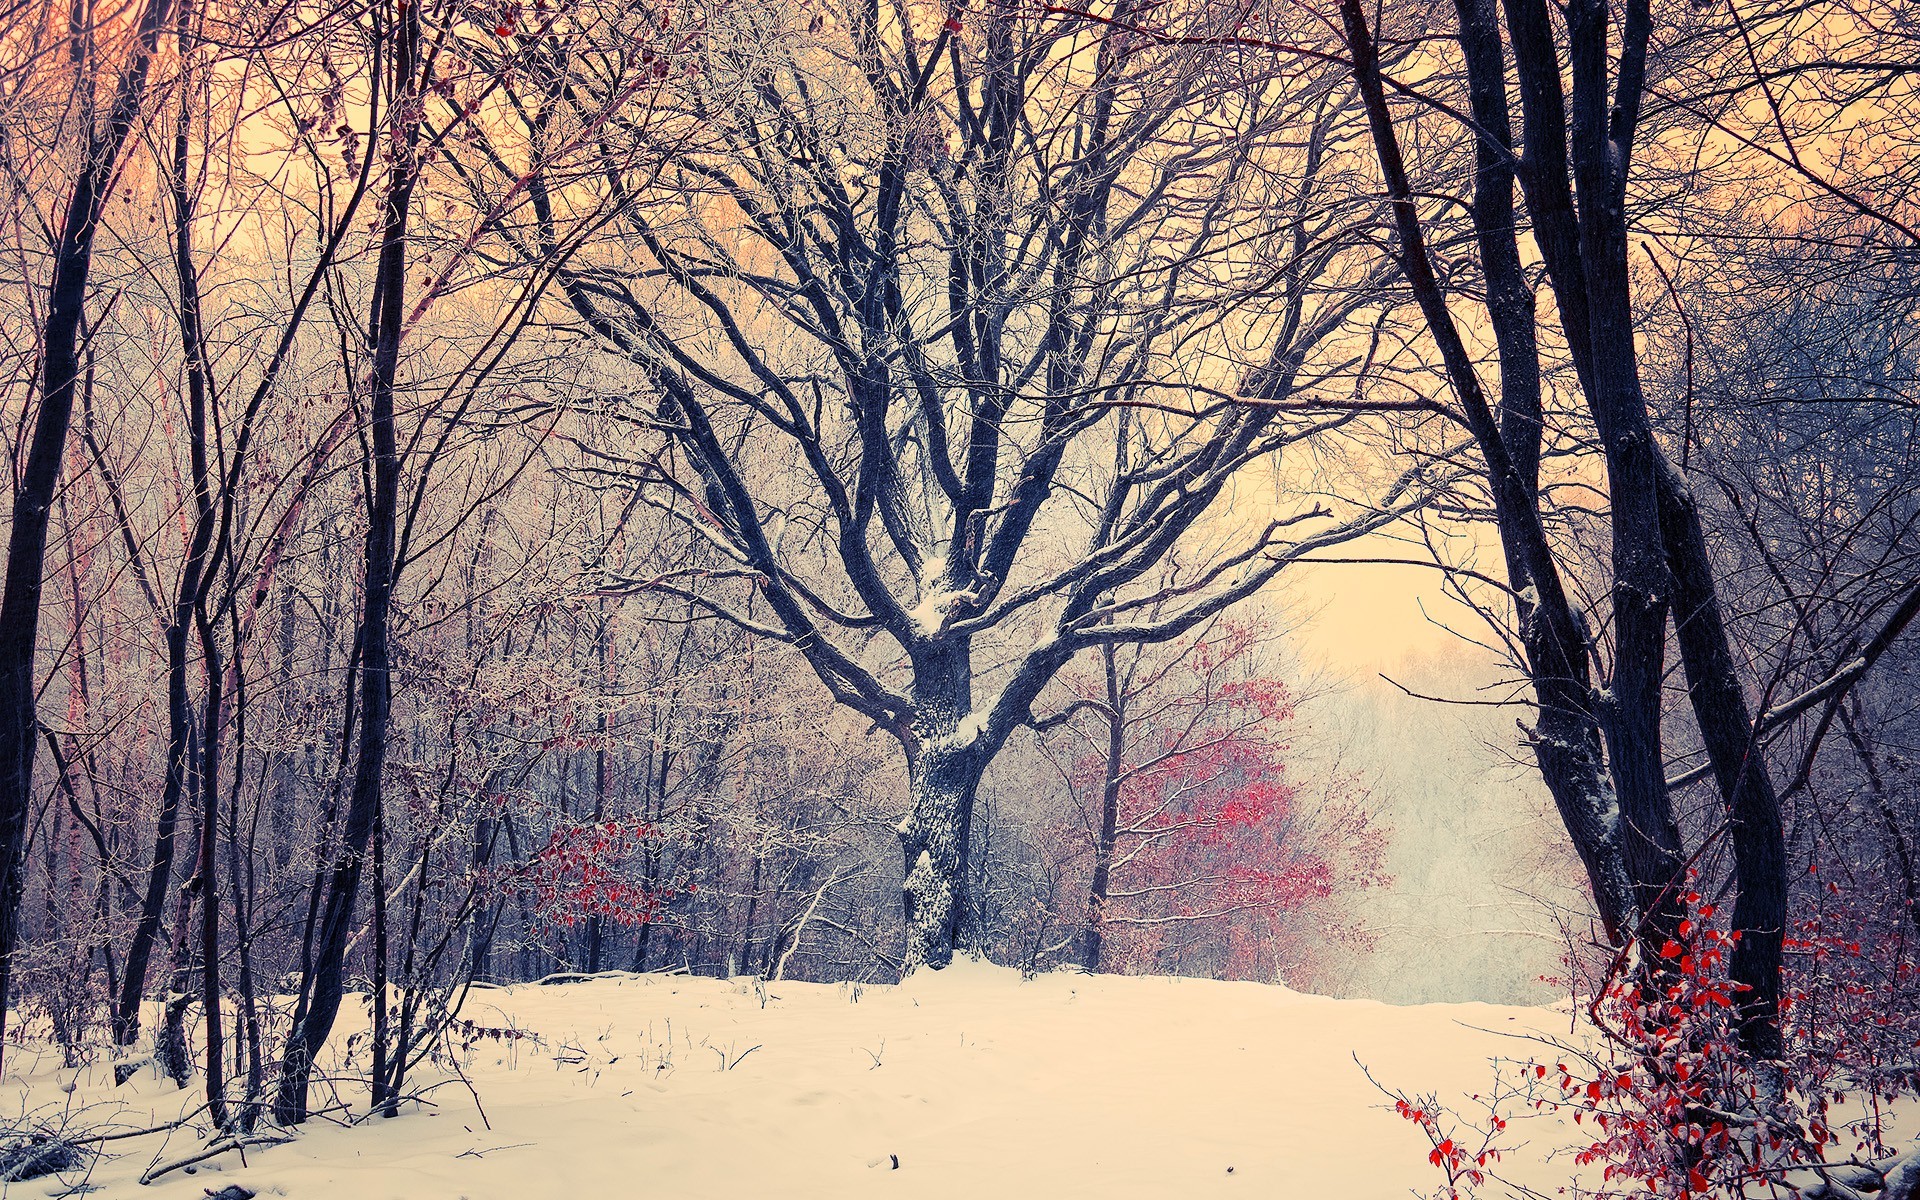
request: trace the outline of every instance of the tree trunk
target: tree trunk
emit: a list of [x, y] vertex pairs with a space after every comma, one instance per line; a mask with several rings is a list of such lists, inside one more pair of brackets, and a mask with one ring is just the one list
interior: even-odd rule
[[143, 995], [152, 952], [158, 940], [173, 871], [178, 818], [187, 769], [188, 728], [192, 718], [188, 696], [186, 645], [189, 628], [176, 607], [175, 618], [166, 629], [167, 691], [169, 722], [167, 762], [151, 858], [138, 920], [128, 947], [121, 986], [111, 1021], [111, 1032], [116, 1045], [129, 1047], [137, 1036]]
[[1901, 891], [1904, 912], [1920, 933], [1920, 877], [1916, 873], [1915, 857], [1910, 841], [1904, 832], [1873, 748], [1861, 732], [1859, 720], [1850, 704], [1841, 706], [1838, 714], [1843, 733], [1866, 773], [1870, 792], [1887, 839]]
[[944, 968], [968, 935], [967, 868], [973, 806], [989, 755], [983, 752], [984, 729], [972, 708], [972, 669], [969, 644], [965, 638], [945, 638], [914, 652], [915, 704], [921, 716], [916, 725], [916, 749], [908, 755], [909, 811], [900, 828], [904, 866], [903, 899], [906, 942], [902, 969], [908, 973], [923, 965], [936, 970]]
[[[469, 936], [467, 953], [469, 978], [480, 982], [494, 982], [493, 937], [504, 902], [496, 898], [490, 904], [477, 906], [469, 919]], [[490, 867], [497, 827], [491, 812], [492, 799], [490, 785], [483, 797], [483, 811], [476, 821], [469, 863], [470, 870], [477, 875]]]
[[[1488, 306], [1501, 363], [1502, 407], [1497, 421], [1432, 265], [1382, 83], [1376, 46], [1358, 0], [1343, 0], [1342, 13], [1355, 72], [1393, 206], [1400, 263], [1444, 360], [1446, 372], [1484, 459], [1540, 718], [1529, 735], [1541, 772], [1588, 876], [1600, 917], [1614, 944], [1633, 934], [1638, 904], [1621, 842], [1618, 792], [1606, 762], [1584, 626], [1571, 604], [1538, 511], [1540, 391], [1533, 299], [1514, 240], [1512, 163], [1504, 61], [1495, 14], [1486, 0], [1456, 0], [1475, 122], [1482, 126], [1472, 213], [1488, 282]], [[1528, 97], [1528, 158], [1564, 164], [1564, 136], [1555, 117], [1544, 125], [1559, 141], [1562, 157], [1550, 161], [1553, 139], [1534, 145], [1540, 103]], [[1518, 61], [1527, 28], [1509, 5]], [[1545, 249], [1558, 246], [1547, 235], [1560, 227], [1535, 214]], [[1521, 70], [1522, 96], [1539, 81]], [[1557, 75], [1549, 95], [1558, 98]]]
[[325, 877], [326, 898], [321, 907], [314, 959], [302, 986], [282, 1063], [275, 1104], [276, 1119], [287, 1125], [305, 1121], [308, 1111], [308, 1090], [313, 1063], [331, 1031], [344, 993], [346, 948], [368, 848], [379, 817], [391, 704], [389, 620], [395, 578], [400, 461], [395, 421], [395, 385], [403, 327], [408, 218], [415, 182], [416, 118], [409, 108], [420, 35], [419, 7], [401, 3], [394, 8], [394, 76], [404, 90], [392, 102], [389, 126], [395, 148], [382, 227], [382, 243], [374, 289], [373, 352], [368, 394], [373, 483], [366, 540], [359, 685], [360, 733], [354, 778], [341, 845]]
[[[1571, 91], [1564, 94], [1550, 18], [1543, 0], [1506, 0], [1524, 116], [1526, 198], [1582, 390], [1605, 449], [1610, 509], [1614, 657], [1610, 696], [1598, 714], [1605, 731], [1623, 861], [1634, 892], [1639, 938], [1655, 950], [1677, 931], [1683, 880], [1680, 840], [1665, 782], [1660, 729], [1668, 607], [1673, 585], [1662, 530], [1658, 492], [1662, 461], [1649, 424], [1638, 372], [1627, 261], [1625, 190], [1638, 114], [1650, 17], [1643, 3], [1628, 4], [1618, 56], [1609, 51], [1609, 10], [1605, 0], [1573, 0], [1566, 9]], [[1616, 104], [1611, 75], [1619, 75]]]
[[164, 1003], [162, 1025], [155, 1035], [155, 1058], [167, 1075], [183, 1088], [187, 1086], [192, 1072], [192, 1057], [185, 1028], [185, 1015], [191, 1001], [190, 990], [194, 940], [191, 935], [194, 906], [200, 887], [200, 878], [196, 873], [179, 887], [172, 938], [169, 980]]
[[[202, 716], [197, 781], [199, 796], [200, 957], [205, 1050], [205, 1079], [209, 1115], [217, 1127], [225, 1128], [229, 1117], [224, 1094], [222, 1020], [218, 938], [220, 913], [217, 859], [223, 711], [223, 668], [214, 628], [206, 608], [206, 579], [212, 568], [207, 560], [216, 522], [208, 454], [208, 378], [192, 232], [194, 212], [189, 180], [190, 109], [184, 103], [174, 136], [171, 186], [175, 225], [175, 259], [188, 404], [188, 447], [195, 518], [174, 614], [176, 626], [192, 621], [198, 630], [206, 694]], [[186, 9], [181, 10], [182, 57], [186, 54]]]
[[1732, 655], [1716, 592], [1708, 549], [1690, 489], [1670, 464], [1663, 463], [1660, 498], [1667, 556], [1675, 579], [1674, 621], [1692, 706], [1728, 814], [1737, 888], [1730, 926], [1738, 934], [1729, 963], [1729, 979], [1745, 989], [1738, 996], [1739, 1037], [1746, 1052], [1761, 1060], [1779, 1059], [1783, 1052], [1780, 1027], [1781, 978], [1789, 883], [1780, 806]]
[[23, 883], [25, 838], [32, 799], [37, 734], [35, 668], [46, 541], [80, 374], [80, 334], [96, 235], [124, 145], [146, 101], [149, 68], [170, 9], [169, 0], [149, 0], [141, 15], [129, 61], [117, 80], [104, 128], [89, 127], [85, 159], [61, 217], [53, 259], [41, 353], [40, 405], [11, 509], [4, 589], [0, 593], [0, 1030], [3, 1034]]
[[205, 1084], [209, 1117], [217, 1128], [226, 1128], [229, 1116], [224, 1091], [223, 1062], [223, 1026], [219, 969], [217, 859], [219, 758], [219, 688], [216, 662], [210, 659], [207, 664], [210, 681], [198, 784], [203, 802], [200, 809], [197, 877], [199, 881], [199, 942], [201, 995], [205, 1051]]
[[389, 935], [386, 897], [385, 832], [383, 816], [376, 819], [372, 837], [372, 870], [373, 972], [370, 1001], [372, 1008], [372, 1053], [370, 1110], [389, 1118], [397, 1114], [397, 1099], [390, 1086], [391, 1057], [397, 1052], [392, 1045], [391, 1012], [389, 1001]]
[[1088, 928], [1083, 942], [1082, 965], [1087, 972], [1098, 972], [1103, 950], [1103, 925], [1110, 888], [1110, 879], [1116, 836], [1125, 747], [1126, 699], [1120, 686], [1114, 646], [1104, 643], [1100, 649], [1103, 661], [1107, 706], [1108, 741], [1103, 772], [1101, 804], [1101, 821], [1094, 845], [1094, 864], [1089, 891]]
[[[607, 707], [611, 665], [611, 621], [607, 611], [607, 600], [603, 597], [599, 608], [595, 642], [597, 665], [597, 705], [599, 709], [596, 724], [597, 743], [594, 755], [594, 799], [593, 820], [597, 825], [605, 820], [611, 785], [611, 763], [607, 744], [608, 730]], [[586, 971], [594, 974], [601, 970], [604, 950], [604, 918], [597, 910], [589, 917], [586, 936]]]
[[910, 812], [901, 830], [905, 875], [903, 886], [906, 936], [905, 968], [908, 972], [922, 965], [938, 970], [947, 966], [962, 943], [966, 906], [964, 865], [966, 860], [971, 812], [982, 772], [981, 756], [970, 746], [957, 749], [937, 746], [924, 749], [909, 769]]

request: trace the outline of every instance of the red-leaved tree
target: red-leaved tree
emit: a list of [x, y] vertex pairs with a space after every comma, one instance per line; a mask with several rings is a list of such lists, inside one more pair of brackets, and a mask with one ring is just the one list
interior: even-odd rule
[[1056, 717], [1042, 722], [1042, 752], [1058, 770], [1068, 799], [1060, 846], [1072, 848], [1057, 908], [1066, 934], [1054, 949], [1089, 970], [1151, 971], [1272, 980], [1324, 961], [1326, 947], [1366, 941], [1351, 899], [1384, 882], [1385, 832], [1369, 811], [1364, 790], [1338, 770], [1297, 777], [1289, 739], [1296, 730], [1296, 696], [1275, 667], [1272, 631], [1260, 620], [1221, 620], [1187, 641], [1164, 647], [1105, 646], [1063, 681], [1070, 697]]

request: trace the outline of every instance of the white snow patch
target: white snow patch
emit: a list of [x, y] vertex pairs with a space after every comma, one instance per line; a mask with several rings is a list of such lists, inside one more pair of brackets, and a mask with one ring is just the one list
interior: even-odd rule
[[[1101, 1197], [1105, 1200], [1226, 1196], [1402, 1196], [1440, 1184], [1420, 1130], [1394, 1115], [1354, 1064], [1356, 1056], [1386, 1085], [1456, 1099], [1488, 1088], [1491, 1056], [1527, 1053], [1510, 1035], [1567, 1036], [1565, 1012], [1471, 1004], [1408, 1007], [1321, 998], [1254, 984], [1058, 973], [1023, 982], [1016, 972], [960, 957], [946, 971], [921, 970], [897, 988], [625, 975], [565, 985], [476, 991], [464, 1015], [481, 1026], [522, 1031], [520, 1038], [480, 1041], [464, 1059], [487, 1119], [451, 1073], [425, 1068], [409, 1087], [431, 1086], [432, 1108], [408, 1105], [398, 1120], [308, 1124], [293, 1144], [225, 1156], [142, 1189], [134, 1182], [148, 1164], [190, 1155], [203, 1144], [189, 1131], [117, 1141], [89, 1179], [102, 1196], [195, 1200], [230, 1183], [286, 1200], [567, 1200], [615, 1196], [835, 1198]], [[147, 1069], [126, 1089], [113, 1089], [109, 1067], [57, 1070], [57, 1053], [9, 1047], [3, 1103], [13, 1112], [63, 1113], [69, 1122], [135, 1128], [198, 1106], [198, 1087], [179, 1091]], [[1544, 1162], [1547, 1151], [1579, 1141], [1579, 1131], [1550, 1117], [1531, 1120], [1502, 1172], [1547, 1191], [1565, 1184], [1569, 1166]], [[349, 999], [333, 1046], [359, 1030], [363, 1005]], [[365, 1092], [348, 1089], [341, 1098], [364, 1114]]]
[[960, 718], [951, 733], [933, 740], [928, 749], [951, 752], [966, 749], [984, 735], [1000, 699], [999, 694], [995, 694]]
[[951, 589], [925, 591], [919, 602], [906, 613], [922, 636], [930, 638], [937, 636], [951, 619], [953, 610], [967, 598], [967, 593]]
[[953, 735], [954, 739], [961, 744], [969, 744], [978, 739], [985, 731], [997, 699], [995, 696], [983, 707], [976, 708], [958, 723]]

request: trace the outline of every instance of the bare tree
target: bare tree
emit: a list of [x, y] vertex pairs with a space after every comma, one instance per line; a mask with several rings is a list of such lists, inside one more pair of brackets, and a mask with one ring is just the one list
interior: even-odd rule
[[[1277, 70], [1241, 50], [1166, 46], [1089, 19], [992, 8], [972, 19], [852, 6], [817, 18], [750, 7], [712, 15], [677, 119], [688, 129], [682, 151], [664, 162], [627, 155], [592, 185], [622, 199], [605, 234], [567, 261], [560, 282], [585, 337], [636, 368], [651, 411], [614, 399], [649, 443], [624, 452], [645, 495], [717, 550], [726, 564], [642, 576], [610, 566], [624, 585], [682, 597], [715, 617], [794, 648], [837, 699], [899, 742], [909, 773], [907, 816], [901, 824], [909, 965], [944, 966], [963, 936], [966, 849], [979, 778], [1063, 663], [1091, 646], [1175, 638], [1255, 592], [1298, 557], [1387, 525], [1424, 498], [1413, 477], [1381, 483], [1377, 499], [1337, 500], [1310, 481], [1309, 446], [1333, 445], [1362, 426], [1354, 414], [1313, 415], [1321, 387], [1368, 352], [1352, 317], [1373, 298], [1352, 241], [1357, 212], [1343, 192], [1346, 87], [1333, 70]], [[585, 83], [557, 66], [530, 81], [520, 109], [563, 128]], [[1210, 16], [1198, 8], [1160, 16], [1207, 33]], [[547, 189], [555, 208], [589, 190], [584, 180]], [[1226, 534], [1216, 516], [1232, 508], [1246, 533]], [[1173, 559], [1165, 585], [1141, 581]]]
[[[1360, 5], [1343, 5], [1343, 20], [1394, 210], [1398, 255], [1487, 469], [1543, 725], [1550, 710], [1577, 735], [1535, 735], [1536, 755], [1595, 885], [1596, 901], [1615, 941], [1640, 939], [1653, 961], [1681, 922], [1685, 853], [1668, 790], [1661, 734], [1665, 650], [1670, 614], [1689, 681], [1689, 696], [1726, 804], [1740, 883], [1733, 976], [1746, 989], [1744, 1038], [1759, 1059], [1777, 1056], [1780, 947], [1785, 928], [1786, 877], [1780, 815], [1715, 594], [1713, 567], [1690, 491], [1655, 439], [1640, 381], [1628, 268], [1628, 182], [1645, 83], [1651, 18], [1644, 4], [1627, 11], [1617, 65], [1611, 59], [1606, 5], [1583, 5], [1568, 13], [1566, 38], [1574, 66], [1570, 93], [1563, 91], [1555, 33], [1545, 7], [1521, 0], [1506, 6], [1504, 30], [1493, 4], [1456, 3], [1478, 172], [1471, 214], [1500, 365], [1501, 413], [1496, 418], [1430, 255], [1429, 240], [1396, 133], [1375, 36]], [[1532, 292], [1517, 248], [1513, 189], [1521, 185], [1587, 414], [1596, 428], [1608, 479], [1610, 682], [1604, 694], [1588, 683], [1592, 652], [1539, 509], [1541, 369]], [[1505, 44], [1510, 42], [1518, 79], [1524, 156], [1515, 152], [1507, 87]], [[1572, 749], [1579, 771], [1560, 769]]]

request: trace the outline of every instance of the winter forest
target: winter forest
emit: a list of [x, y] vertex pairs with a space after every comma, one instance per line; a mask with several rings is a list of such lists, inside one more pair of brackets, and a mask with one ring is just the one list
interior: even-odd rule
[[1920, 6], [1885, 0], [0, 0], [0, 382], [9, 472], [0, 664], [0, 1195], [200, 1197], [956, 1196], [1920, 1197]]

